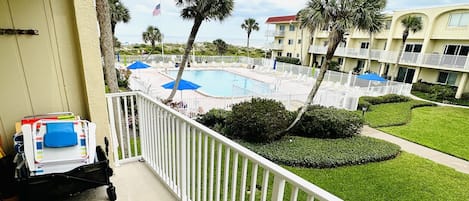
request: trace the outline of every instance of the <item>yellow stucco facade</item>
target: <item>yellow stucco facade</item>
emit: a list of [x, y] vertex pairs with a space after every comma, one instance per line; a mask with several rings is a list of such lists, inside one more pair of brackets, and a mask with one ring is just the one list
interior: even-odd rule
[[[409, 82], [416, 82], [420, 80], [431, 83], [446, 84], [458, 87], [456, 97], [460, 97], [462, 93], [469, 92], [469, 85], [467, 79], [469, 71], [469, 61], [468, 57], [469, 45], [469, 4], [452, 5], [426, 8], [395, 11], [386, 15], [385, 26], [382, 31], [373, 35], [371, 43], [368, 33], [351, 29], [345, 38], [346, 43], [338, 47], [335, 56], [343, 59], [341, 70], [350, 71], [357, 67], [358, 63], [368, 58], [367, 48], [371, 48], [371, 67], [365, 65], [357, 72], [362, 73], [367, 70], [380, 74], [394, 80]], [[402, 44], [402, 35], [404, 28], [401, 23], [402, 19], [410, 15], [420, 17], [424, 28], [416, 33], [411, 32], [404, 46], [404, 50], [398, 67], [394, 68], [394, 64], [397, 60], [397, 56]], [[323, 30], [315, 30], [313, 35], [309, 53], [319, 65], [324, 56], [328, 32]], [[276, 51], [284, 52], [288, 49], [280, 49]]]
[[15, 124], [24, 116], [56, 112], [70, 111], [84, 118], [97, 123], [97, 144], [103, 144], [103, 137], [109, 135], [109, 129], [105, 97], [103, 76], [98, 37], [98, 30], [94, 1], [72, 0], [68, 1], [54, 0], [35, 1], [25, 0], [1, 0], [0, 5], [0, 29], [33, 29], [38, 31], [38, 35], [0, 35], [0, 87], [1, 99], [0, 110], [0, 136], [3, 141], [3, 147], [10, 151], [12, 147], [12, 136], [15, 132]]

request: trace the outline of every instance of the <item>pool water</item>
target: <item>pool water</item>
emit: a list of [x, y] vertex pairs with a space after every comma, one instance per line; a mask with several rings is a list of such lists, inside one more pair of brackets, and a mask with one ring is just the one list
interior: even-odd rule
[[[218, 97], [227, 97], [248, 96], [256, 94], [266, 94], [270, 92], [269, 85], [266, 83], [248, 78], [237, 74], [222, 70], [188, 70], [183, 73], [182, 79], [192, 82], [201, 86], [198, 90], [199, 91], [208, 95]], [[171, 77], [175, 78], [177, 74], [177, 71], [169, 71], [168, 73]]]

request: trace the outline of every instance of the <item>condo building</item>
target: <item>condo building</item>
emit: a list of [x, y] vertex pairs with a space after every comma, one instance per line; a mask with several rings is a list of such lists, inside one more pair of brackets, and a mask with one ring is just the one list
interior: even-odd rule
[[[373, 72], [392, 80], [409, 83], [414, 83], [420, 81], [437, 84], [449, 85], [457, 87], [456, 98], [461, 98], [461, 94], [469, 92], [468, 76], [469, 72], [469, 4], [452, 5], [395, 11], [391, 13], [386, 13], [384, 28], [378, 33], [371, 35], [367, 32], [356, 30], [350, 30], [346, 33], [344, 41], [338, 47], [334, 55], [333, 61], [338, 66], [338, 70], [346, 72], [352, 71], [356, 73]], [[266, 22], [270, 26], [274, 25], [274, 30], [266, 32], [268, 37], [273, 37], [273, 41], [268, 44], [268, 48], [272, 50], [273, 57], [279, 56], [299, 58], [302, 64], [311, 66], [315, 65], [319, 66], [324, 63], [328, 39], [328, 29], [321, 29], [311, 30], [300, 27], [295, 15], [281, 16], [269, 17]], [[411, 31], [406, 41], [397, 68], [395, 66], [402, 43], [402, 36], [404, 29], [401, 20], [409, 16], [421, 17], [423, 28], [415, 33]], [[367, 59], [372, 60], [367, 67]]]

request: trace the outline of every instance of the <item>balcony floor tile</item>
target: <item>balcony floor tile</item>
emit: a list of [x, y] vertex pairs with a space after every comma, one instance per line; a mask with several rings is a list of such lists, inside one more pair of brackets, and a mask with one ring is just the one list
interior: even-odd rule
[[[154, 201], [160, 200], [169, 201], [176, 201], [177, 199], [173, 195], [166, 187], [153, 173], [144, 163], [138, 162], [132, 162], [113, 168], [114, 174], [111, 179], [116, 188], [118, 201]], [[106, 190], [107, 186], [103, 186], [94, 189], [90, 189], [72, 197], [64, 200], [69, 201], [108, 201]]]

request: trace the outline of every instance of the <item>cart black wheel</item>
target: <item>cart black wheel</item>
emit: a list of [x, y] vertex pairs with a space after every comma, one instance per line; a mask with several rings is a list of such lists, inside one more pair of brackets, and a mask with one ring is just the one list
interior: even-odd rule
[[110, 201], [115, 201], [117, 198], [115, 187], [111, 185], [111, 187], [110, 185], [107, 189], [107, 194]]

